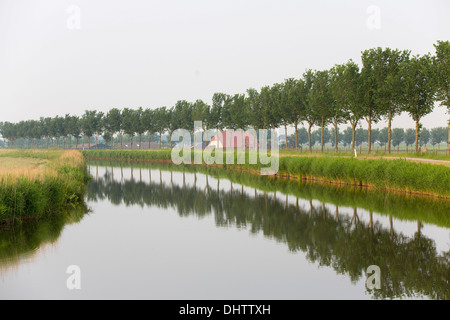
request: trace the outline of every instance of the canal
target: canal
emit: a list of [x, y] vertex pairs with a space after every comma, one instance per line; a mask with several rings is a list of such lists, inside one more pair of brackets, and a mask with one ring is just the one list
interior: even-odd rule
[[93, 178], [87, 187], [86, 208], [74, 208], [73, 212], [37, 222], [32, 221], [0, 227], [0, 299], [397, 299], [401, 298], [442, 299], [449, 296], [450, 226], [450, 201], [355, 188], [317, 184], [300, 184], [296, 181], [254, 176], [247, 173], [211, 168], [195, 168], [151, 163], [91, 162], [88, 168]]

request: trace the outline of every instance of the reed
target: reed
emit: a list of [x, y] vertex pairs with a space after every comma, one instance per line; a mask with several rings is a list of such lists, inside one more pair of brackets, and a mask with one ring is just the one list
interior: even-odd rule
[[20, 219], [37, 219], [48, 216], [65, 208], [72, 207], [83, 202], [85, 187], [88, 177], [84, 158], [79, 151], [42, 151], [38, 152], [30, 151], [1, 152], [0, 159], [0, 221], [6, 221]]

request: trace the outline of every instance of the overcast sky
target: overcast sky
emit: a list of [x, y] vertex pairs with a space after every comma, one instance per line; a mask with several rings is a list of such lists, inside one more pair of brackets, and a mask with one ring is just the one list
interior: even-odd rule
[[[334, 0], [308, 1], [184, 0], [153, 1], [149, 0], [0, 0], [0, 121], [17, 121], [49, 116], [71, 114], [82, 115], [87, 108], [106, 112], [113, 107], [124, 108], [173, 106], [178, 99], [193, 101], [200, 98], [209, 103], [214, 92], [243, 93], [249, 88], [256, 88], [282, 81], [288, 77], [300, 78], [305, 69], [326, 69], [351, 58], [360, 65], [360, 51], [378, 46], [412, 50], [413, 54], [435, 53], [433, 45], [438, 40], [450, 40], [450, 0], [404, 1], [338, 1]], [[446, 126], [448, 117], [445, 108], [439, 107], [422, 121], [425, 127]], [[414, 127], [413, 122], [405, 114], [393, 120], [396, 127]], [[385, 126], [384, 122], [374, 127]]]

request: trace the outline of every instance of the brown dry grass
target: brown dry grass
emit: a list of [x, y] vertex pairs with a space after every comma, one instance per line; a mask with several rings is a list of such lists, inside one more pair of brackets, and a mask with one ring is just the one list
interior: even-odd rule
[[50, 161], [42, 159], [26, 158], [22, 158], [4, 157], [0, 159], [0, 179], [6, 179], [4, 180], [15, 179], [22, 177], [27, 178], [31, 180], [42, 179], [47, 172], [49, 171], [47, 167], [49, 162]]
[[50, 177], [57, 177], [56, 167], [65, 164], [79, 167], [84, 163], [84, 159], [81, 153], [75, 150], [60, 152], [62, 151], [33, 151], [24, 153], [22, 158], [18, 152], [8, 154], [3, 153], [0, 159], [0, 178], [3, 182], [14, 181], [20, 178], [25, 178], [31, 180], [41, 180]]

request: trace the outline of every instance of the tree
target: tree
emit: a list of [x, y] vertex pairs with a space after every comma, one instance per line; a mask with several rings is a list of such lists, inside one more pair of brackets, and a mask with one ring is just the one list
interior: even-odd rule
[[152, 148], [151, 147], [151, 133], [153, 129], [153, 121], [154, 113], [152, 109], [147, 108], [142, 112], [140, 120], [141, 124], [141, 127], [143, 130], [148, 132], [148, 149]]
[[313, 106], [315, 112], [319, 123], [321, 127], [321, 153], [324, 149], [324, 133], [325, 127], [333, 116], [334, 105], [336, 102], [331, 93], [330, 86], [330, 76], [328, 70], [318, 71], [314, 72], [313, 83], [312, 88], [310, 94], [310, 102]]
[[183, 106], [185, 105], [185, 101], [177, 101], [177, 103], [170, 110], [169, 134], [170, 144], [170, 148], [172, 148], [172, 134], [175, 130], [183, 128]]
[[155, 109], [153, 113], [153, 129], [154, 131], [159, 133], [159, 148], [161, 148], [161, 142], [163, 133], [169, 128], [170, 115], [170, 111], [165, 107], [162, 107]]
[[359, 128], [357, 130], [356, 128], [355, 138], [355, 142], [356, 146], [360, 146], [362, 143], [368, 140], [368, 131], [367, 129]]
[[409, 59], [410, 52], [405, 50], [404, 51], [394, 50], [389, 48], [383, 49], [379, 47], [378, 48], [365, 51], [366, 57], [370, 60], [371, 72], [374, 82], [374, 97], [377, 108], [380, 113], [388, 122], [388, 140], [387, 145], [388, 153], [390, 153], [391, 133], [391, 125], [393, 117], [401, 113], [400, 101], [398, 99], [401, 88], [399, 78], [399, 67], [401, 63]]
[[360, 79], [362, 94], [362, 103], [363, 115], [368, 125], [368, 153], [371, 153], [371, 145], [372, 141], [371, 137], [372, 129], [372, 123], [377, 123], [380, 119], [383, 113], [376, 99], [377, 97], [377, 87], [378, 85], [376, 77], [376, 72], [375, 68], [377, 64], [377, 59], [382, 52], [373, 50], [367, 50], [362, 53], [362, 66]]
[[378, 142], [378, 138], [380, 130], [378, 129], [373, 129], [371, 133], [371, 142], [372, 146], [377, 140]]
[[351, 145], [354, 140], [354, 138], [353, 131], [351, 127], [347, 127], [343, 132], [343, 138], [344, 146]]
[[251, 88], [247, 90], [248, 115], [249, 125], [252, 126], [254, 130], [262, 129], [267, 127], [267, 120], [263, 111], [263, 107], [260, 94], [257, 89]]
[[350, 123], [352, 130], [352, 150], [354, 149], [355, 145], [356, 126], [362, 118], [364, 114], [361, 101], [362, 92], [364, 88], [361, 84], [359, 69], [358, 65], [351, 60], [350, 60], [345, 64], [345, 68], [343, 74], [345, 86], [347, 89], [345, 92], [346, 108], [344, 111], [346, 120]]
[[72, 138], [75, 138], [76, 140], [76, 144], [78, 147], [78, 142], [81, 134], [80, 119], [79, 117], [75, 116], [70, 116], [67, 120], [67, 126], [68, 132], [70, 135], [72, 140]]
[[96, 145], [96, 149], [98, 149], [98, 137], [102, 135], [103, 133], [104, 128], [103, 125], [103, 121], [104, 113], [102, 112], [96, 112], [93, 119], [94, 122], [93, 122]]
[[142, 147], [142, 135], [147, 129], [146, 124], [143, 120], [142, 118], [144, 111], [142, 107], [139, 107], [138, 109], [134, 111], [134, 119], [135, 117], [134, 124], [134, 131], [139, 137], [139, 149], [143, 148]]
[[335, 102], [333, 105], [332, 117], [331, 121], [333, 125], [334, 129], [334, 142], [335, 152], [339, 151], [338, 150], [338, 125], [344, 122], [345, 111], [348, 107], [348, 103], [346, 95], [346, 84], [344, 76], [345, 65], [335, 65], [330, 71], [330, 90]]
[[298, 143], [299, 145], [298, 136], [298, 124], [304, 119], [306, 111], [306, 92], [305, 81], [302, 79], [298, 80], [288, 80], [287, 86], [288, 88], [288, 97], [287, 102], [289, 106], [289, 121], [293, 124], [295, 132], [295, 136], [296, 140], [295, 145], [296, 150], [298, 150]]
[[392, 131], [392, 145], [395, 147], [399, 146], [404, 140], [405, 133], [403, 128], [394, 128]]
[[[97, 111], [92, 111], [86, 110], [81, 119], [81, 127], [83, 134], [83, 136], [87, 136], [88, 138], [88, 149], [90, 149], [90, 138], [93, 136], [97, 129], [96, 125], [97, 121]], [[83, 143], [84, 145], [84, 140]]]
[[223, 108], [225, 101], [227, 95], [223, 93], [214, 93], [212, 99], [212, 105], [210, 115], [210, 120], [209, 120], [211, 129], [212, 128], [216, 128], [219, 132], [223, 127], [223, 113], [222, 115]]
[[416, 124], [416, 138], [415, 151], [418, 152], [418, 140], [420, 129], [420, 121], [422, 117], [432, 112], [434, 103], [435, 90], [436, 86], [433, 77], [433, 72], [432, 61], [429, 54], [422, 56], [416, 56], [407, 61], [402, 62], [400, 66], [401, 85], [403, 89], [402, 99], [403, 110], [407, 112], [412, 117]]
[[305, 86], [305, 120], [308, 124], [308, 134], [309, 148], [309, 152], [312, 152], [311, 132], [311, 128], [318, 123], [318, 117], [315, 111], [313, 101], [311, 98], [312, 93], [311, 93], [313, 85], [314, 79], [314, 72], [309, 69], [303, 75]]
[[303, 127], [298, 130], [298, 140], [295, 140], [301, 145], [305, 144], [307, 143], [309, 138], [308, 137], [308, 131]]
[[386, 146], [388, 142], [389, 138], [389, 134], [388, 129], [387, 127], [380, 129], [378, 136], [378, 141], [379, 141], [381, 146]]
[[122, 150], [122, 135], [122, 115], [120, 110], [116, 108], [113, 108], [109, 110], [104, 119], [104, 123], [105, 131], [106, 131], [110, 134], [111, 138], [111, 150], [113, 147], [113, 136], [118, 133], [120, 134], [120, 147]]
[[415, 130], [410, 128], [405, 130], [404, 140], [407, 146], [407, 148], [411, 145], [415, 143], [416, 136], [415, 135]]
[[[430, 142], [431, 135], [430, 131], [426, 128], [423, 128], [420, 132], [420, 134], [418, 138], [418, 144], [419, 142], [420, 146], [425, 146], [426, 148], [426, 144]], [[416, 136], [417, 138], [417, 134], [416, 132]], [[417, 141], [416, 139], [416, 143], [417, 145]]]
[[[450, 114], [450, 41], [438, 41], [434, 46], [436, 50], [436, 54], [433, 60], [435, 67], [436, 76], [437, 84], [437, 93], [436, 97], [437, 101], [440, 101], [442, 106], [446, 106], [449, 114]], [[448, 150], [450, 153], [450, 119], [448, 122]]]
[[132, 109], [126, 108], [124, 108], [122, 112], [122, 128], [125, 134], [129, 135], [130, 139], [130, 149], [133, 149], [133, 138], [136, 132], [137, 123], [139, 122], [139, 115], [137, 111]]
[[262, 129], [264, 130], [262, 145], [265, 148], [267, 148], [267, 141], [265, 140], [266, 136], [266, 130], [270, 128], [276, 128], [279, 123], [278, 113], [273, 112], [274, 106], [273, 99], [275, 90], [269, 86], [265, 86], [261, 88], [259, 98], [260, 96], [261, 110], [261, 116], [263, 119], [264, 125]]
[[202, 123], [202, 129], [205, 133], [208, 129], [214, 128], [214, 124], [212, 120], [210, 124], [211, 116], [211, 107], [201, 99], [199, 99], [193, 104], [192, 109], [192, 120], [195, 121], [201, 121]]
[[434, 147], [437, 143], [438, 145], [441, 143], [447, 141], [447, 129], [444, 127], [439, 127], [431, 129], [430, 133], [431, 135], [431, 142]]

